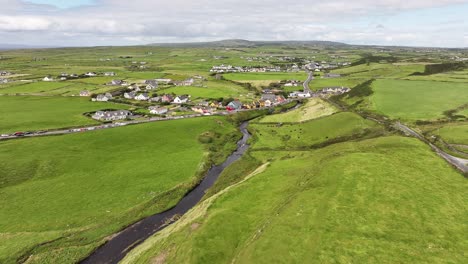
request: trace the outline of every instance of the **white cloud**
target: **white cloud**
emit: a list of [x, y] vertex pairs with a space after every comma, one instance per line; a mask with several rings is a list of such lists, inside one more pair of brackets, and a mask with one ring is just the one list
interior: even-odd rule
[[[468, 0], [441, 0], [437, 1], [417, 0], [357, 0], [353, 1], [333, 0], [312, 3], [308, 0], [285, 1], [275, 0], [254, 1], [250, 0], [194, 0], [132, 0], [96, 0], [94, 5], [62, 10], [51, 6], [33, 4], [18, 0], [0, 0], [0, 36], [7, 34], [14, 39], [14, 31], [22, 35], [16, 39], [26, 39], [49, 41], [45, 37], [62, 36], [59, 41], [72, 43], [79, 45], [83, 42], [89, 43], [93, 37], [105, 44], [142, 44], [146, 41], [156, 41], [173, 40], [178, 41], [207, 40], [226, 38], [271, 39], [293, 39], [300, 40], [319, 39], [354, 42], [385, 43], [395, 43], [407, 41], [424, 43], [426, 38], [418, 33], [420, 29], [408, 27], [393, 30], [385, 23], [385, 27], [375, 26], [380, 24], [379, 18], [418, 9], [440, 7], [457, 4], [468, 3]], [[376, 23], [349, 27], [369, 17], [375, 17]], [[48, 31], [47, 35], [37, 38], [42, 31]], [[458, 25], [450, 25], [451, 29]]]

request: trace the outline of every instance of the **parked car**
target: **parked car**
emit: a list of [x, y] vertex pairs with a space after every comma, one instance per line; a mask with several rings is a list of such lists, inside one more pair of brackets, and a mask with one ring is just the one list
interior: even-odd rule
[[16, 132], [12, 135], [17, 136], [23, 136], [26, 134], [23, 132]]
[[11, 135], [7, 134], [1, 134], [0, 136], [3, 137], [9, 137]]

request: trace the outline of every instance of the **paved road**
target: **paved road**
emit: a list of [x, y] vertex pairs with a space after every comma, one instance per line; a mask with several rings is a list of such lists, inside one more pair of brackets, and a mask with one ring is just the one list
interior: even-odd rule
[[421, 135], [412, 129], [403, 124], [399, 122], [398, 121], [395, 125], [396, 128], [404, 132], [405, 134], [413, 136], [421, 140], [429, 145], [437, 154], [443, 158], [448, 162], [463, 172], [466, 173], [468, 172], [468, 159], [459, 158], [451, 155], [443, 151], [439, 148], [433, 144], [431, 143]]
[[304, 92], [307, 92], [312, 93], [312, 92], [309, 86], [309, 83], [314, 79], [313, 72], [309, 72], [308, 78], [307, 79], [303, 84]]

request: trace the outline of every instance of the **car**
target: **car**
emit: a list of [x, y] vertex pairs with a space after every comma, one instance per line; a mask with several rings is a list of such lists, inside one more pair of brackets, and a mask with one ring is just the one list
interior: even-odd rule
[[11, 135], [7, 134], [1, 134], [0, 136], [3, 137], [9, 137]]
[[34, 134], [32, 132], [28, 131], [23, 133], [25, 134], [23, 135], [29, 135]]
[[17, 136], [23, 136], [26, 134], [23, 132], [16, 132], [12, 135], [19, 137]]
[[41, 131], [37, 131], [36, 134], [42, 134], [46, 133], [46, 131], [40, 130]]

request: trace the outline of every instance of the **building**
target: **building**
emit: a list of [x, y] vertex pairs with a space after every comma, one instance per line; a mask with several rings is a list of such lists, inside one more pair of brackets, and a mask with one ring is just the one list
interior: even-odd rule
[[170, 84], [172, 81], [172, 79], [155, 79], [155, 81], [157, 81], [159, 83]]
[[43, 78], [43, 81], [49, 82], [50, 81], [54, 81], [53, 77], [49, 76], [47, 76]]
[[104, 75], [107, 76], [115, 76], [116, 75], [115, 72], [105, 72]]
[[136, 95], [136, 92], [134, 91], [130, 92], [125, 92], [124, 94], [124, 98], [129, 99], [134, 99]]
[[95, 72], [89, 72], [85, 73], [85, 76], [92, 77], [98, 76], [97, 75], [97, 73]]
[[166, 114], [168, 111], [168, 109], [164, 107], [152, 106], [151, 106], [148, 108], [151, 114], [155, 114], [160, 115]]
[[79, 95], [83, 97], [85, 97], [90, 96], [90, 92], [88, 90], [84, 90], [79, 92], [81, 93]]
[[240, 110], [242, 107], [242, 103], [238, 100], [233, 100], [235, 101], [231, 101], [226, 107], [227, 110], [229, 111]]
[[162, 96], [161, 99], [162, 102], [167, 102], [165, 103], [172, 102], [174, 100], [173, 96], [168, 94], [166, 94]]
[[158, 82], [155, 80], [146, 80], [145, 82], [146, 86], [146, 90], [153, 90], [158, 88]]
[[125, 81], [121, 80], [113, 80], [106, 85], [117, 86], [127, 85], [127, 83]]
[[140, 94], [134, 97], [135, 100], [142, 101], [147, 101], [149, 99], [149, 95], [147, 93], [143, 93], [141, 94]]
[[130, 111], [124, 110], [118, 110], [116, 111], [98, 111], [91, 117], [94, 119], [104, 121], [109, 121], [120, 120], [125, 119], [133, 115], [132, 114]]
[[107, 94], [101, 94], [97, 95], [97, 97], [92, 100], [94, 101], [106, 102], [112, 99], [114, 97], [109, 93], [105, 93]]
[[173, 103], [179, 104], [183, 104], [188, 102], [189, 100], [189, 96], [187, 95], [180, 95], [182, 96], [178, 96], [174, 99]]
[[9, 80], [5, 78], [0, 78], [0, 84], [5, 84], [9, 82]]
[[189, 78], [189, 79], [182, 81], [174, 82], [174, 85], [179, 86], [192, 86], [194, 84], [194, 80], [193, 78]]

